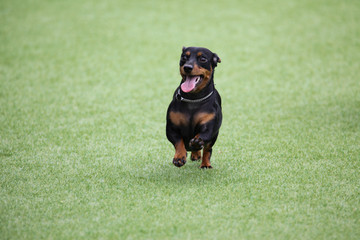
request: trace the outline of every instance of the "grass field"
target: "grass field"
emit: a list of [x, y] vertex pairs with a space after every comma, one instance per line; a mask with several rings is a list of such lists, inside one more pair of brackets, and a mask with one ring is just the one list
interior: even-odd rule
[[[114, 1], [40, 1], [0, 0], [0, 239], [360, 239], [360, 1], [327, 1], [266, 1]], [[182, 169], [172, 165], [173, 147], [165, 137], [165, 114], [174, 90], [180, 82], [178, 64], [182, 46], [204, 46], [217, 53], [223, 61], [216, 70], [215, 81], [223, 101], [223, 125], [212, 156], [213, 170], [199, 170], [199, 162], [188, 162]]]

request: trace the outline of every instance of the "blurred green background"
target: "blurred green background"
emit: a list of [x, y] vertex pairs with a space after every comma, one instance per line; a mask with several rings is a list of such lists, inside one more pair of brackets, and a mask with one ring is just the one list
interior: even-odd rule
[[[360, 141], [360, 1], [342, 1], [230, 1], [80, 1], [0, 0], [0, 235], [2, 239], [359, 239], [360, 199], [359, 179]], [[182, 46], [202, 46], [216, 52], [222, 61], [216, 69], [215, 84], [222, 97], [224, 121], [212, 157], [213, 170], [200, 170], [198, 162], [189, 162], [180, 169], [172, 166], [173, 148], [165, 137], [165, 114], [173, 92], [180, 82], [178, 65]]]

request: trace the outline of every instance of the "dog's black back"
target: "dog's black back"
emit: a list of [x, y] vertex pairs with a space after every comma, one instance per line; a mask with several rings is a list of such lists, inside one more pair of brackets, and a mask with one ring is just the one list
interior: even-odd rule
[[197, 160], [201, 158], [201, 154], [200, 150], [204, 147], [201, 168], [211, 168], [210, 159], [213, 145], [214, 145], [218, 135], [222, 120], [221, 103], [221, 98], [214, 85], [214, 69], [221, 60], [216, 54], [205, 48], [192, 47], [186, 48], [184, 46], [180, 61], [180, 73], [182, 77], [180, 85], [175, 91], [172, 102], [170, 104], [167, 113], [167, 119], [166, 132], [168, 140], [175, 146], [175, 155], [173, 161], [174, 165], [181, 167], [186, 163], [186, 151], [192, 151], [191, 160]]

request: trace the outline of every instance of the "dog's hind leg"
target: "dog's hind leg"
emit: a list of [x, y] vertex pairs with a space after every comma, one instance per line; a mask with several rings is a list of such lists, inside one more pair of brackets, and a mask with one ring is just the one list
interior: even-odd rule
[[192, 151], [191, 156], [191, 160], [193, 161], [197, 161], [201, 159], [201, 150], [197, 151]]
[[203, 153], [202, 162], [200, 166], [200, 168], [204, 169], [205, 168], [212, 168], [210, 161], [211, 156], [212, 152], [212, 148], [207, 149], [205, 148], [204, 147]]

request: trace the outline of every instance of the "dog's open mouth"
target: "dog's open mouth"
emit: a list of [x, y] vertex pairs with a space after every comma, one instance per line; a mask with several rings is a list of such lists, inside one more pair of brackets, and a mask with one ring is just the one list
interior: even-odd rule
[[195, 89], [196, 85], [203, 79], [203, 77], [202, 75], [199, 75], [195, 76], [185, 76], [185, 80], [181, 85], [181, 90], [184, 92], [190, 92]]

